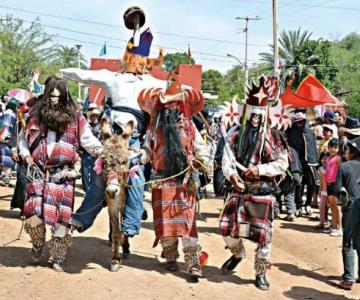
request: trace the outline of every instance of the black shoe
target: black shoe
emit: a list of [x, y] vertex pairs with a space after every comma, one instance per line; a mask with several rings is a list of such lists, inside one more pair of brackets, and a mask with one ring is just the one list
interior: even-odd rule
[[148, 219], [148, 215], [147, 210], [144, 209], [142, 216], [142, 220], [144, 221]]
[[130, 245], [128, 239], [127, 235], [126, 237], [125, 235], [125, 239], [122, 245], [122, 257], [123, 259], [127, 259], [129, 257], [130, 253]]
[[242, 258], [237, 258], [233, 255], [222, 265], [221, 270], [224, 272], [229, 272], [235, 269], [236, 266], [241, 262]]
[[261, 290], [269, 290], [270, 285], [266, 278], [265, 274], [263, 275], [256, 275], [255, 286]]
[[175, 261], [170, 261], [166, 262], [166, 270], [172, 272], [178, 271], [179, 268], [177, 262]]

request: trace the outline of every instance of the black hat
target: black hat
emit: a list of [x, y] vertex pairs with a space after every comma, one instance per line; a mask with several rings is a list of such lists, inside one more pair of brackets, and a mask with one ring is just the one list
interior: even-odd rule
[[356, 149], [360, 154], [360, 137], [356, 137], [358, 138], [355, 138], [349, 141], [347, 145], [353, 148], [354, 149]]
[[129, 7], [125, 12], [123, 16], [125, 25], [128, 29], [132, 30], [135, 29], [135, 16], [138, 15], [139, 17], [139, 28], [141, 28], [145, 23], [145, 14], [143, 10], [140, 7], [136, 6], [131, 6], [133, 7]]

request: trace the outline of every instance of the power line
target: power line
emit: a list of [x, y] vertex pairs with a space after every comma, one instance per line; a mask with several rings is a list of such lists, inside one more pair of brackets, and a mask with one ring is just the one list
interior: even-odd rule
[[[120, 41], [124, 42], [124, 44], [128, 42], [127, 40], [113, 37], [104, 35], [87, 32], [80, 31], [62, 27], [58, 26], [42, 24], [41, 22], [41, 25], [45, 27], [63, 31], [79, 34], [96, 37], [109, 40], [113, 40]], [[192, 52], [197, 54], [222, 58], [227, 58], [227, 56], [225, 55], [218, 54], [205, 52], [197, 51], [192, 51]], [[186, 50], [177, 48], [169, 47], [165, 47], [158, 45], [153, 45], [154, 47], [159, 48], [164, 48], [175, 51], [182, 52], [180, 53], [185, 52], [185, 51]], [[33, 21], [28, 21], [24, 19], [7, 16], [6, 18], [13, 19], [11, 20], [16, 20], [31, 24], [35, 22]], [[115, 48], [123, 49], [125, 49], [120, 47], [116, 46], [111, 46]]]
[[[96, 46], [103, 46], [103, 44], [86, 41], [71, 38], [60, 35], [55, 35], [54, 38], [59, 38], [73, 41], [78, 42], [80, 42], [84, 44], [90, 44]], [[213, 59], [210, 58], [198, 57], [193, 57], [197, 60], [204, 60], [218, 62], [225, 62], [230, 63], [233, 61], [229, 60]], [[113, 45], [108, 44], [107, 46], [112, 48], [123, 49], [123, 47], [121, 47]]]
[[[360, 11], [360, 8], [354, 7], [333, 6], [315, 5], [310, 5], [292, 2], [293, 3], [282, 3], [282, 6], [298, 6], [308, 8], [323, 8], [328, 9], [343, 10]], [[261, 0], [229, 0], [227, 1], [238, 2], [247, 2], [256, 3], [269, 4], [269, 1]]]
[[[288, 15], [292, 15], [298, 12], [302, 12], [306, 10], [309, 10], [310, 9], [319, 7], [319, 4], [313, 4], [304, 8], [295, 10], [293, 11], [282, 13], [281, 12], [281, 16]], [[321, 4], [326, 4], [337, 1], [338, 0], [331, 0], [329, 1], [321, 2]]]
[[[111, 27], [126, 28], [124, 27], [119, 25], [103, 23], [81, 19], [74, 18], [68, 17], [58, 16], [51, 14], [37, 12], [29, 10], [22, 9], [6, 6], [0, 5], [0, 8], [3, 8], [11, 10], [19, 11], [32, 14], [36, 14], [38, 16], [45, 16], [55, 18], [68, 20], [85, 23], [90, 24], [102, 25], [103, 26]], [[244, 43], [226, 40], [223, 40], [203, 37], [188, 35], [178, 34], [174, 33], [160, 32], [154, 32], [161, 35], [165, 35], [190, 39], [194, 39], [198, 40], [214, 42], [229, 44], [234, 44], [243, 45]], [[258, 47], [262, 47], [267, 45], [264, 44], [249, 44], [249, 46]]]

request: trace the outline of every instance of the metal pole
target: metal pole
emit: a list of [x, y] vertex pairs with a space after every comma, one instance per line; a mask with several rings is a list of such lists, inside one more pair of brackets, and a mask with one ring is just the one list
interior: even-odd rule
[[245, 74], [244, 91], [244, 98], [245, 98], [248, 82], [248, 63], [247, 65], [248, 56], [247, 51], [248, 53], [248, 25], [249, 19], [250, 18], [246, 17], [246, 23], [244, 31], [245, 31], [245, 55], [244, 70]]
[[244, 71], [245, 75], [244, 86], [244, 98], [246, 94], [246, 92], [248, 81], [248, 62], [247, 64], [248, 58], [248, 34], [249, 30], [248, 29], [248, 25], [249, 21], [258, 21], [261, 19], [257, 16], [253, 18], [247, 16], [245, 17], [237, 17], [234, 19], [241, 20], [245, 20], [245, 26], [244, 30], [245, 34], [245, 52]]
[[[81, 68], [81, 64], [80, 49], [82, 45], [78, 44], [76, 45], [75, 45], [77, 49], [77, 56], [78, 62], [78, 66], [79, 70]], [[80, 99], [82, 99], [81, 96], [81, 84], [79, 81], [78, 86], [78, 99], [82, 100]]]
[[[244, 63], [239, 60], [241, 59], [239, 59], [235, 56], [231, 54], [226, 54], [228, 58], [229, 57], [234, 58], [239, 64], [240, 66], [244, 66]], [[240, 80], [240, 67], [237, 72], [237, 78], [239, 82]]]
[[273, 14], [273, 35], [274, 55], [274, 76], [278, 77], [280, 75], [279, 66], [279, 43], [278, 39], [279, 31], [278, 9], [278, 1], [276, 0], [272, 0]]

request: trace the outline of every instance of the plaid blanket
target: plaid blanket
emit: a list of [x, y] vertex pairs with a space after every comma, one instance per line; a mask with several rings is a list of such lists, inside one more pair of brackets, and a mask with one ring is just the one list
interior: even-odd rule
[[[64, 180], [60, 182], [56, 181], [55, 176], [50, 175], [47, 181], [29, 183], [27, 189], [26, 201], [24, 207], [24, 213], [26, 217], [30, 217], [36, 215], [43, 219], [44, 223], [53, 226], [56, 222], [68, 227], [73, 209], [75, 180]], [[43, 137], [33, 151], [32, 155], [36, 164], [45, 171], [49, 167], [51, 171], [55, 168], [62, 168], [66, 165], [73, 166], [79, 158], [79, 137], [86, 124], [84, 117], [80, 115], [75, 123], [68, 126], [66, 131], [55, 145], [49, 157], [47, 153], [47, 132], [39, 123], [36, 119], [30, 120], [26, 133], [26, 137], [28, 142], [29, 148], [39, 135]]]
[[258, 196], [250, 194], [243, 194], [233, 193], [230, 198], [226, 203], [220, 218], [220, 226], [221, 234], [224, 236], [240, 237], [241, 226], [245, 226], [245, 222], [250, 224], [250, 232], [249, 239], [259, 243], [260, 245], [264, 246], [270, 243], [272, 238], [273, 228], [272, 224], [273, 220], [273, 214], [275, 199], [276, 198], [270, 195], [264, 196]]
[[168, 181], [152, 189], [152, 202], [154, 223], [156, 239], [155, 238], [154, 246], [156, 246], [159, 240], [163, 237], [197, 237], [196, 218], [196, 213], [195, 209], [196, 199], [195, 191], [189, 191], [185, 192], [182, 186], [182, 182], [178, 183], [175, 181]]

